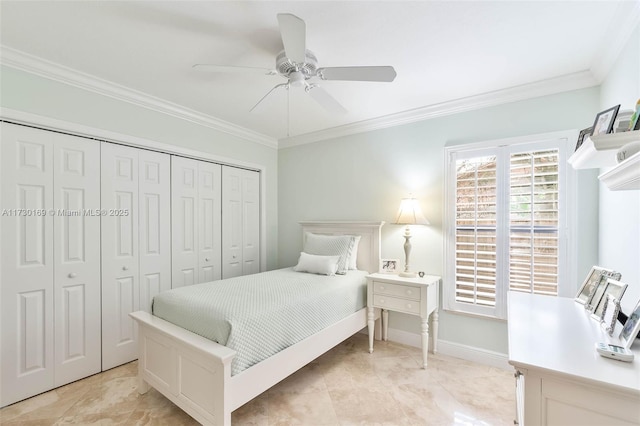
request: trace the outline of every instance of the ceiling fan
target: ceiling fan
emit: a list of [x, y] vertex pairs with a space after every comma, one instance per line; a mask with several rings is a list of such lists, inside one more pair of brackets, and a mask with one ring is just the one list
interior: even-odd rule
[[343, 114], [347, 112], [342, 105], [317, 83], [330, 80], [351, 81], [392, 82], [396, 76], [396, 72], [392, 66], [318, 67], [317, 57], [311, 51], [306, 49], [306, 23], [300, 18], [290, 13], [282, 13], [277, 15], [282, 41], [285, 49], [276, 56], [276, 69], [207, 64], [197, 64], [192, 67], [206, 71], [244, 73], [259, 73], [267, 75], [279, 75], [287, 79], [286, 83], [276, 85], [250, 109], [251, 112], [275, 90], [281, 88], [301, 87], [320, 105], [329, 112]]

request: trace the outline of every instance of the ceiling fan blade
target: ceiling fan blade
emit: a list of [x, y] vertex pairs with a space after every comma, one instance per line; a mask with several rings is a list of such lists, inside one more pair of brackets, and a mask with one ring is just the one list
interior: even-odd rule
[[282, 13], [277, 15], [283, 44], [286, 55], [291, 61], [298, 63], [304, 63], [306, 54], [306, 24], [302, 19], [292, 14]]
[[290, 83], [283, 83], [275, 86], [256, 103], [249, 111], [249, 112], [253, 112], [256, 107], [260, 104], [275, 90], [281, 87], [285, 87], [288, 88], [289, 84]]
[[352, 67], [337, 67], [319, 68], [316, 74], [324, 80], [360, 81], [391, 82], [394, 80], [397, 74], [392, 66], [356, 66]]
[[235, 66], [231, 66], [208, 64], [195, 64], [192, 68], [203, 71], [210, 72], [233, 73], [258, 73], [268, 75], [274, 75], [278, 73], [275, 70], [266, 68], [252, 67]]
[[331, 113], [343, 115], [348, 112], [339, 102], [326, 91], [319, 86], [314, 85], [309, 87], [307, 91], [312, 98], [326, 110]]

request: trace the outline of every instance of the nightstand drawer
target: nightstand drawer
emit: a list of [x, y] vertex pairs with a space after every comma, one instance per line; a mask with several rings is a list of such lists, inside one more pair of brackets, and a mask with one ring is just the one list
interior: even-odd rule
[[416, 314], [420, 314], [420, 305], [419, 301], [415, 301], [382, 295], [378, 295], [374, 293], [373, 300], [374, 305], [380, 308], [393, 310], [395, 311]]
[[418, 301], [420, 300], [420, 288], [403, 285], [392, 284], [384, 282], [380, 282], [374, 281], [373, 286], [374, 291], [374, 295], [378, 294], [382, 294], [402, 297]]

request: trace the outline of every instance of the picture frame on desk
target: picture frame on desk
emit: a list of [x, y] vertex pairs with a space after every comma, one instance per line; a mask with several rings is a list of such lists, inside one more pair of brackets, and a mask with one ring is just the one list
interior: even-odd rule
[[627, 288], [627, 284], [621, 282], [615, 279], [611, 278], [607, 278], [605, 284], [604, 289], [599, 301], [593, 303], [594, 308], [593, 313], [593, 317], [599, 321], [600, 321], [603, 315], [605, 305], [607, 302], [609, 294], [619, 301], [622, 297]]
[[[601, 284], [604, 286], [607, 277], [611, 277], [618, 280], [621, 278], [621, 274], [615, 271], [597, 266], [593, 266], [587, 276], [579, 290], [574, 300], [578, 303], [584, 305], [586, 310], [593, 311], [593, 309], [590, 304], [595, 295], [596, 295]], [[600, 293], [598, 299], [602, 297], [602, 293]]]
[[636, 337], [640, 331], [640, 300], [636, 305], [633, 310], [630, 314], [619, 335], [619, 339], [623, 342], [625, 348], [630, 349]]
[[607, 298], [604, 304], [602, 315], [600, 321], [602, 326], [609, 335], [613, 335], [614, 330], [617, 322], [618, 314], [620, 310], [620, 301], [610, 294], [607, 294], [606, 297]]

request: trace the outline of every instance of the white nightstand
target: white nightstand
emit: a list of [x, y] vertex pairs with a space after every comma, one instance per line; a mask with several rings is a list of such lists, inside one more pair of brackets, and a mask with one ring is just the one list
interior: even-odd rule
[[437, 351], [438, 312], [439, 300], [439, 289], [440, 277], [427, 275], [421, 278], [405, 278], [389, 274], [375, 273], [367, 276], [368, 330], [369, 334], [369, 352], [373, 353], [374, 329], [375, 318], [374, 308], [382, 308], [382, 337], [386, 342], [388, 327], [388, 310], [419, 316], [421, 321], [423, 360], [423, 368], [426, 368], [429, 339], [429, 315], [432, 321], [433, 353]]

